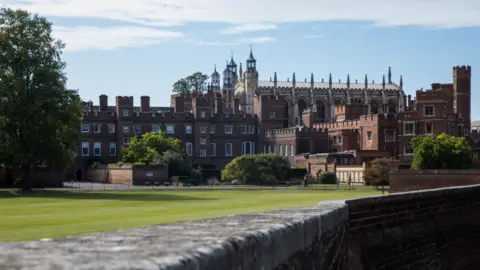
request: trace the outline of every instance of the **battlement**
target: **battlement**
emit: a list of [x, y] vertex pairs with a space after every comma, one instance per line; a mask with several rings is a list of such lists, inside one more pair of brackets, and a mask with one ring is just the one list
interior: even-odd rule
[[[184, 121], [189, 119], [193, 120], [195, 116], [193, 113], [187, 112], [134, 112], [134, 119], [138, 119], [138, 121], [142, 121], [151, 122], [168, 120], [169, 121]], [[211, 113], [207, 119], [209, 120], [221, 122], [223, 121], [234, 122], [241, 122], [248, 121], [250, 122], [256, 119], [256, 116], [251, 114], [246, 114], [240, 113], [236, 114], [218, 113], [220, 114]]]
[[367, 115], [363, 115], [359, 116], [359, 118], [355, 120], [351, 120], [339, 121], [327, 123], [316, 123], [312, 126], [315, 128], [321, 128], [330, 130], [349, 129], [357, 129], [361, 127], [359, 126], [371, 125], [375, 125], [379, 123], [380, 121], [385, 120], [389, 120], [382, 114], [371, 114]]
[[134, 101], [134, 97], [132, 96], [117, 96], [116, 99], [116, 105], [121, 107], [125, 107], [125, 106], [129, 107], [133, 107]]
[[83, 114], [83, 120], [86, 121], [115, 121], [116, 119], [117, 113], [114, 111], [99, 111], [96, 110], [92, 111], [84, 111]]
[[268, 138], [277, 137], [300, 136], [298, 137], [307, 136], [312, 136], [327, 135], [329, 131], [323, 128], [309, 128], [302, 126], [299, 127], [284, 128], [272, 129], [271, 129], [265, 132], [265, 136]]
[[[417, 90], [416, 93], [416, 100], [419, 101], [423, 100], [440, 99], [446, 98], [446, 95], [448, 95], [441, 86], [440, 84], [432, 84], [432, 89], [424, 90]], [[449, 94], [452, 95], [451, 91]]]
[[468, 66], [462, 65], [464, 66], [454, 66], [453, 69], [453, 76], [456, 77], [471, 77], [471, 66], [466, 65]]

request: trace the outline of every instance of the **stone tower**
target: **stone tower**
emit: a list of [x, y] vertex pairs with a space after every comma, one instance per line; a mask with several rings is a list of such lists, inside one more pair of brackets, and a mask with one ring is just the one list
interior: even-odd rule
[[458, 113], [464, 129], [470, 130], [471, 122], [471, 66], [457, 66], [453, 68], [453, 107], [454, 113]]
[[242, 109], [247, 113], [253, 113], [253, 99], [256, 92], [257, 92], [259, 76], [256, 67], [256, 60], [253, 55], [252, 48], [250, 48], [250, 54], [246, 62], [246, 70], [243, 76], [245, 88], [244, 104], [242, 105]]

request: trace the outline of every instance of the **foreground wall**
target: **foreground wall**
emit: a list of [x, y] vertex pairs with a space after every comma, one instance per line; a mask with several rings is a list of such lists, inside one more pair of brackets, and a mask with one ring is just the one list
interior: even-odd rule
[[224, 217], [216, 219], [162, 225], [72, 237], [50, 241], [40, 241], [29, 243], [0, 243], [0, 265], [6, 269], [187, 269], [223, 270], [292, 269], [298, 270], [347, 269], [357, 270], [364, 269], [480, 269], [479, 257], [480, 237], [480, 186], [463, 187], [433, 190], [374, 197], [345, 201], [322, 202], [316, 207], [291, 209], [266, 213]]
[[401, 192], [449, 187], [458, 186], [473, 185], [480, 184], [480, 170], [399, 170], [390, 174], [390, 192]]

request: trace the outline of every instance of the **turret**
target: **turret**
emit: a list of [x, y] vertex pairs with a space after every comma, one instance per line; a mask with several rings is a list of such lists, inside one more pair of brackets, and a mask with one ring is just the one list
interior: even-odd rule
[[215, 92], [220, 92], [220, 87], [221, 89], [220, 82], [220, 75], [217, 70], [215, 64], [214, 69], [214, 70], [211, 76], [211, 86]]

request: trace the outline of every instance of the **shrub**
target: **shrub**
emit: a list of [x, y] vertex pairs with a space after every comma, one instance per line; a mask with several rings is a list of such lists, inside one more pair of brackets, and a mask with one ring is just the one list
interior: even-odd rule
[[319, 178], [320, 183], [323, 184], [337, 184], [338, 181], [336, 175], [334, 173], [330, 172], [326, 172], [322, 174], [321, 174]]
[[389, 174], [390, 170], [391, 160], [384, 158], [379, 158], [373, 160], [370, 165], [364, 169], [363, 175], [364, 181], [366, 185], [389, 185]]
[[290, 168], [289, 163], [287, 158], [283, 156], [279, 156], [275, 154], [259, 154], [257, 155], [252, 155], [242, 156], [235, 158], [222, 170], [221, 175], [223, 181], [227, 181], [236, 180], [241, 183], [258, 184], [273, 184], [279, 181], [284, 181], [288, 179]]

